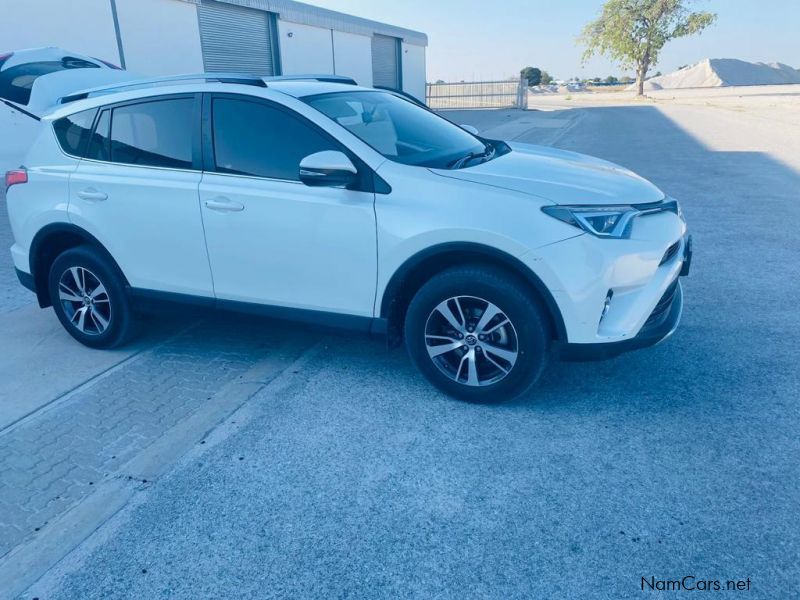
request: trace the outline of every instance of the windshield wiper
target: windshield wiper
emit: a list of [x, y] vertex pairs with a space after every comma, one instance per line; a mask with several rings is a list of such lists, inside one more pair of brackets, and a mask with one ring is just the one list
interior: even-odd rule
[[473, 160], [484, 158], [490, 159], [493, 155], [495, 151], [491, 144], [486, 144], [484, 152], [471, 152], [466, 155], [451, 161], [447, 166], [448, 169], [457, 169], [461, 168]]

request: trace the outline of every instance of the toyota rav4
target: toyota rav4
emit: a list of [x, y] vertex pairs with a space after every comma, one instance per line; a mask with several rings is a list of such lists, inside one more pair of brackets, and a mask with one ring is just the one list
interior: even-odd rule
[[523, 393], [538, 379], [549, 357], [584, 359], [607, 357], [660, 342], [675, 330], [684, 304], [679, 277], [688, 272], [692, 249], [679, 204], [633, 172], [600, 159], [555, 149], [486, 139], [393, 92], [359, 87], [335, 78], [262, 78], [207, 74], [137, 82], [70, 94], [42, 119], [40, 131], [21, 168], [6, 173], [7, 205], [15, 242], [11, 250], [20, 282], [36, 293], [40, 307], [52, 306], [64, 327], [78, 342], [101, 349], [118, 345], [130, 338], [139, 309], [156, 301], [186, 303], [358, 330], [405, 343], [414, 364], [432, 383], [453, 396], [476, 401], [500, 400]]

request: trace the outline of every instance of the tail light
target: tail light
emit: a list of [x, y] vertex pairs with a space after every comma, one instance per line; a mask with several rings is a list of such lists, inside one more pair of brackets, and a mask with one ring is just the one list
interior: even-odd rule
[[15, 185], [27, 183], [28, 181], [27, 171], [24, 169], [19, 169], [6, 172], [5, 177], [5, 184], [6, 192], [11, 186]]

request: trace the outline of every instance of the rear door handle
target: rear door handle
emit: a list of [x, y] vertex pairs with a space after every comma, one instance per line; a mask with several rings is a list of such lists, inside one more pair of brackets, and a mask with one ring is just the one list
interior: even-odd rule
[[107, 194], [90, 187], [81, 191], [77, 193], [77, 196], [82, 199], [90, 201], [103, 201], [108, 198]]
[[232, 201], [230, 199], [223, 197], [219, 197], [205, 201], [205, 205], [208, 209], [223, 212], [239, 212], [244, 210], [244, 205], [240, 203]]

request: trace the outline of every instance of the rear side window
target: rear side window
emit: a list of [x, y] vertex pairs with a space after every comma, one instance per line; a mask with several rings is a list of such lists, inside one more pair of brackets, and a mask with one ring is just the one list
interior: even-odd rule
[[59, 61], [45, 61], [33, 62], [16, 65], [0, 71], [0, 97], [4, 98], [21, 105], [27, 105], [30, 100], [31, 92], [34, 82], [41, 76], [68, 69], [85, 68], [100, 68], [98, 65], [76, 57], [65, 57]]
[[95, 108], [90, 110], [84, 111], [65, 117], [54, 122], [53, 127], [59, 143], [63, 151], [67, 154], [78, 157], [83, 157], [90, 136], [95, 115], [97, 111]]
[[263, 104], [244, 100], [217, 98], [213, 100], [213, 125], [214, 155], [216, 170], [220, 172], [289, 180], [299, 180], [299, 165], [302, 159], [311, 154], [325, 150], [339, 150], [333, 143], [311, 126], [286, 112]]
[[110, 110], [104, 110], [101, 114], [98, 120], [91, 138], [87, 152], [86, 157], [90, 159], [104, 161], [110, 161]]
[[[188, 169], [192, 168], [192, 136], [194, 125], [194, 100], [190, 98], [178, 98], [142, 103], [114, 108], [111, 113], [110, 136], [110, 158], [111, 162], [137, 165]], [[98, 128], [101, 137], [103, 132]]]

